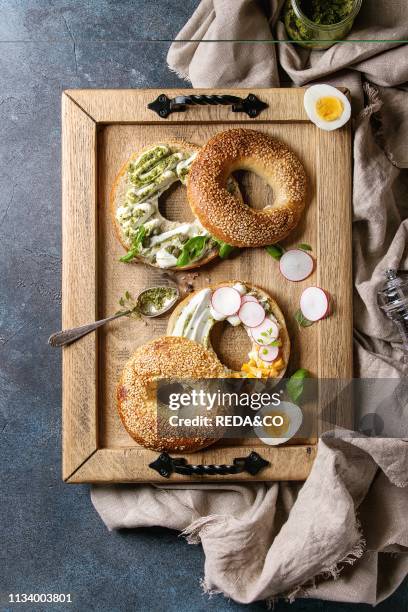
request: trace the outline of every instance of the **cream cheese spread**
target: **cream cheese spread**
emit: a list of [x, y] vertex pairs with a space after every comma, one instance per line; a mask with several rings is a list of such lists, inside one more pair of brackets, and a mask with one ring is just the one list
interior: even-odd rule
[[215, 246], [215, 242], [197, 219], [190, 223], [181, 223], [164, 219], [159, 210], [159, 196], [177, 181], [186, 184], [189, 169], [197, 154], [188, 150], [172, 148], [170, 145], [160, 144], [144, 152], [134, 161], [130, 163], [127, 172], [128, 187], [123, 201], [116, 211], [116, 219], [124, 242], [130, 250], [142, 227], [144, 236], [138, 245], [137, 257], [161, 268], [175, 267], [185, 244], [192, 238], [200, 236], [208, 237], [196, 260], [203, 259]]

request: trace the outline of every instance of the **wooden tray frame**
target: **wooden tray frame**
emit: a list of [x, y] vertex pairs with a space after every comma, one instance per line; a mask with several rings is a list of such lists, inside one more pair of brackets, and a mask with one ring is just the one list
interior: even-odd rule
[[[186, 112], [173, 114], [166, 120], [161, 119], [146, 106], [162, 92], [170, 97], [192, 93], [192, 89], [152, 90], [66, 90], [62, 96], [62, 149], [63, 239], [62, 328], [69, 328], [95, 319], [97, 312], [97, 145], [99, 126], [111, 123], [170, 123], [219, 121], [256, 127], [257, 121], [292, 122], [308, 122], [303, 106], [303, 89], [250, 90], [263, 100], [273, 102], [257, 119], [250, 119], [244, 114], [231, 113], [228, 107], [194, 107]], [[157, 453], [139, 447], [118, 449], [101, 448], [98, 439], [98, 335], [92, 334], [63, 350], [63, 479], [70, 483], [94, 482], [187, 482], [191, 479], [174, 474], [169, 481], [165, 480], [148, 468], [148, 463], [157, 457]], [[350, 127], [340, 130], [334, 142], [325, 131], [318, 130], [320, 156], [317, 161], [317, 171], [346, 187], [336, 194], [336, 206], [332, 208], [333, 219], [320, 234], [316, 252], [317, 258], [335, 242], [341, 267], [329, 266], [320, 271], [318, 282], [327, 290], [334, 293], [343, 286], [341, 316], [334, 317], [330, 325], [319, 327], [319, 349], [331, 354], [331, 359], [321, 365], [320, 374], [322, 378], [349, 379], [352, 375], [351, 189], [351, 140]], [[309, 473], [316, 453], [316, 445], [295, 445], [280, 447], [265, 447], [261, 454], [271, 462], [254, 480], [304, 480]], [[192, 463], [230, 463], [235, 457], [248, 455], [248, 446], [231, 446], [187, 455]], [[318, 213], [325, 224], [324, 210], [333, 194], [321, 189], [317, 195]], [[231, 476], [214, 476], [211, 480], [247, 480], [249, 476], [245, 473]], [[238, 89], [227, 92], [244, 97], [248, 96], [248, 90]], [[226, 93], [226, 90], [202, 90], [193, 93]], [[335, 228], [341, 228], [341, 239]]]

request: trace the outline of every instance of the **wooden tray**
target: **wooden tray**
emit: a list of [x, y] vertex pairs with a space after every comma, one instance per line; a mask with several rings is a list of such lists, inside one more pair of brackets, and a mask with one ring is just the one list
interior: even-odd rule
[[[204, 144], [212, 134], [238, 124], [268, 133], [286, 142], [297, 154], [304, 164], [309, 180], [308, 202], [303, 221], [283, 244], [289, 246], [304, 242], [311, 244], [318, 264], [312, 277], [301, 283], [284, 282], [279, 272], [277, 263], [262, 249], [247, 249], [237, 257], [200, 268], [195, 288], [233, 278], [252, 281], [276, 297], [286, 317], [292, 345], [289, 373], [302, 366], [320, 378], [348, 379], [352, 374], [351, 196], [351, 142], [349, 126], [333, 132], [320, 131], [308, 120], [303, 108], [303, 89], [250, 90], [269, 105], [255, 120], [242, 113], [234, 113], [226, 106], [196, 106], [163, 120], [146, 106], [162, 92], [170, 96], [195, 93], [227, 93], [223, 91], [187, 90], [67, 90], [62, 97], [63, 159], [63, 328], [75, 327], [117, 311], [119, 298], [127, 290], [133, 293], [157, 280], [159, 272], [142, 264], [126, 265], [117, 262], [124, 251], [115, 238], [108, 207], [109, 193], [116, 173], [131, 154], [148, 144], [169, 138], [182, 138], [197, 144]], [[116, 411], [115, 389], [122, 366], [137, 346], [165, 332], [167, 322], [166, 318], [152, 320], [148, 325], [127, 319], [113, 323], [63, 350], [63, 479], [70, 483], [93, 482], [173, 482], [192, 480], [175, 474], [167, 481], [147, 466], [159, 454], [138, 446], [123, 428]], [[234, 444], [229, 440], [188, 456], [190, 463], [231, 463], [235, 457], [245, 456], [254, 448], [270, 461], [270, 466], [259, 473], [255, 480], [300, 480], [308, 476], [316, 450], [316, 440], [303, 444], [268, 447], [257, 439]], [[301, 291], [310, 284], [318, 284], [335, 297], [335, 314], [311, 327], [299, 330], [293, 318]], [[181, 187], [164, 194], [163, 209], [170, 218], [188, 218], [185, 188]], [[271, 196], [270, 190], [256, 177], [244, 175], [241, 179], [242, 188], [254, 205], [263, 206]], [[240, 354], [220, 354], [229, 364], [242, 363], [249, 347], [244, 340]], [[243, 473], [235, 476], [214, 476], [214, 480], [254, 480], [250, 475]], [[231, 94], [247, 97], [247, 90], [228, 90]], [[231, 327], [226, 327], [226, 334], [234, 333]]]

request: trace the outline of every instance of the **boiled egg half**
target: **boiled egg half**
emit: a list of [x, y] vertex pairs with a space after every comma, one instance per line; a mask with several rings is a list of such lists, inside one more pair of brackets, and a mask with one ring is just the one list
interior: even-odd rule
[[[302, 411], [298, 406], [290, 402], [280, 402], [279, 406], [265, 406], [256, 413], [264, 420], [264, 424], [254, 427], [254, 431], [261, 441], [268, 445], [277, 445], [285, 443], [295, 435], [301, 426], [303, 419]], [[270, 419], [264, 419], [266, 416]]]
[[325, 84], [317, 84], [306, 89], [304, 96], [304, 108], [310, 120], [318, 127], [324, 130], [331, 131], [339, 128], [346, 124], [349, 120], [351, 115], [351, 106], [349, 100], [343, 93], [333, 86]]

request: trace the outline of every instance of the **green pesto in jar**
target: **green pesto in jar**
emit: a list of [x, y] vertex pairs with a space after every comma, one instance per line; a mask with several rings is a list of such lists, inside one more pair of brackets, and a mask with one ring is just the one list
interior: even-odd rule
[[[346, 20], [354, 12], [355, 0], [297, 0], [297, 7], [303, 14], [313, 25], [308, 25], [306, 21], [296, 14], [291, 0], [287, 0], [284, 12], [284, 20], [286, 29], [289, 36], [292, 40], [303, 41], [314, 41], [306, 45], [310, 47], [323, 48], [331, 45], [329, 41], [340, 40], [344, 38], [351, 28], [354, 19]], [[319, 31], [319, 26], [333, 26], [332, 30], [325, 28]], [[329, 44], [319, 44], [320, 39], [325, 42], [329, 42]], [[341, 27], [336, 28], [336, 24], [343, 23]]]
[[149, 316], [159, 313], [173, 302], [177, 296], [177, 290], [171, 287], [154, 287], [141, 293], [138, 299], [138, 306], [141, 313]]
[[332, 25], [344, 20], [353, 10], [353, 0], [301, 0], [300, 5], [302, 11], [313, 23], [325, 25]]

